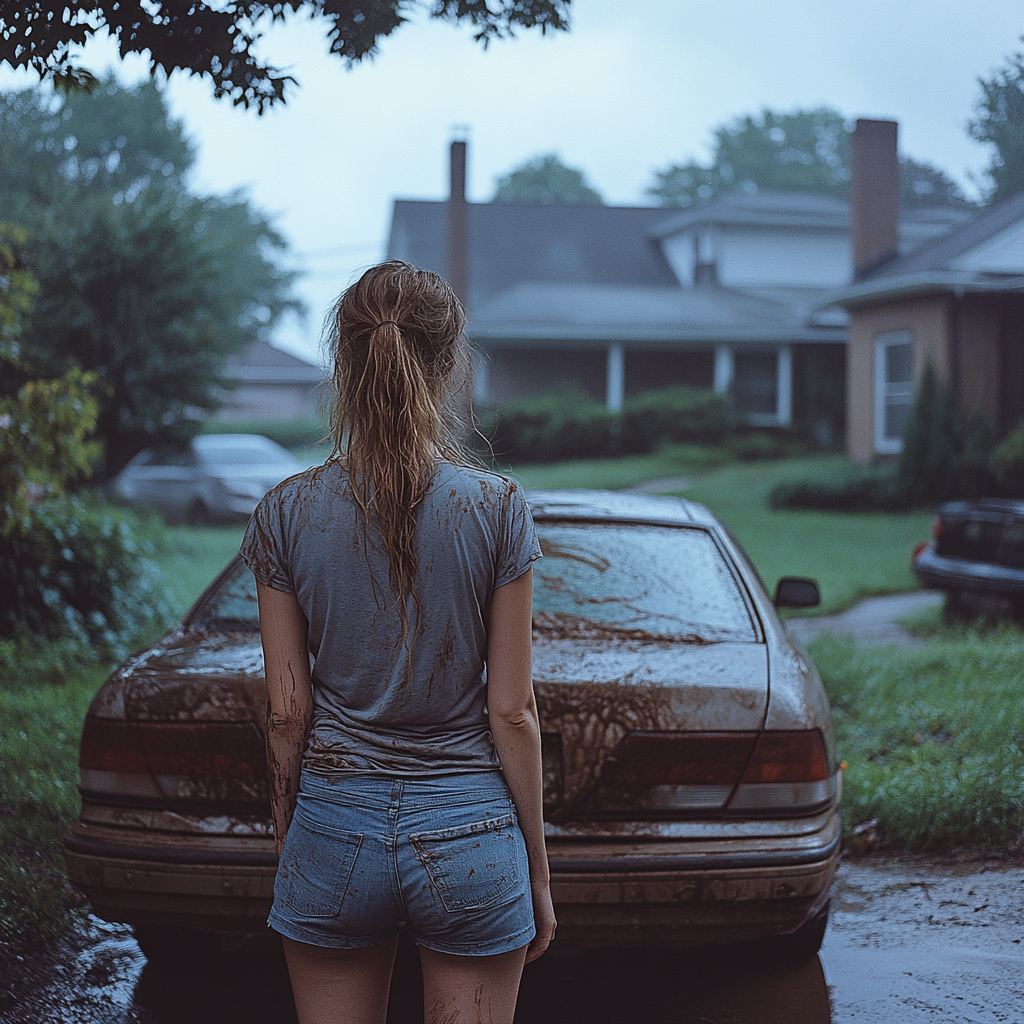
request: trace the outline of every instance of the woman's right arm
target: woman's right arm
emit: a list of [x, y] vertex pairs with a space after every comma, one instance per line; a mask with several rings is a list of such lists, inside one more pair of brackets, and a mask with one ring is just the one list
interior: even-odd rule
[[532, 569], [498, 589], [493, 594], [488, 628], [487, 667], [489, 723], [498, 757], [515, 806], [527, 849], [537, 934], [528, 951], [527, 963], [541, 956], [553, 937], [556, 925], [551, 896], [543, 823], [541, 742], [539, 718], [532, 685], [531, 653], [532, 637]]

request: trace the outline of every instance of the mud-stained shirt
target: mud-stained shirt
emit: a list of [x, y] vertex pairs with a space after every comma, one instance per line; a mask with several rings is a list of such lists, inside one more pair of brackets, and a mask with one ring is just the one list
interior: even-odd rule
[[399, 605], [389, 579], [389, 562], [379, 532], [356, 507], [345, 469], [334, 460], [286, 480], [266, 495], [252, 515], [241, 548], [241, 556], [261, 584], [295, 595], [309, 623], [314, 711], [303, 767], [321, 773], [371, 773], [406, 776], [497, 769], [498, 761], [487, 723], [485, 674], [486, 626], [493, 590], [521, 576], [541, 554], [525, 495], [517, 483], [492, 473], [441, 463], [419, 508], [415, 540], [417, 560], [416, 600], [407, 598], [409, 632], [404, 636]]

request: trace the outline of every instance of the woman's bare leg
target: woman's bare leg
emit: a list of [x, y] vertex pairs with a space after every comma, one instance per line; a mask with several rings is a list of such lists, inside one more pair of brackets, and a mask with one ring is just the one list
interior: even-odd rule
[[420, 947], [424, 987], [425, 1024], [512, 1024], [527, 947], [523, 947], [507, 953], [488, 956], [468, 956], [448, 954]]
[[398, 941], [397, 937], [373, 946], [356, 949], [338, 949], [315, 946], [282, 937], [285, 954], [300, 1024], [385, 1024], [390, 983]]

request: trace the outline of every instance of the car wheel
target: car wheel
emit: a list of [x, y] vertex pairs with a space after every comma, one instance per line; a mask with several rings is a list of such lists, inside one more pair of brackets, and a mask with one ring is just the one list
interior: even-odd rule
[[786, 935], [778, 936], [771, 940], [769, 947], [772, 956], [782, 961], [793, 962], [808, 959], [817, 954], [822, 944], [828, 923], [830, 908], [830, 904], [826, 903], [814, 916], [805, 922], [796, 931]]
[[186, 520], [188, 524], [195, 526], [209, 525], [213, 520], [208, 509], [204, 502], [200, 499], [195, 499], [189, 506], [186, 513]]

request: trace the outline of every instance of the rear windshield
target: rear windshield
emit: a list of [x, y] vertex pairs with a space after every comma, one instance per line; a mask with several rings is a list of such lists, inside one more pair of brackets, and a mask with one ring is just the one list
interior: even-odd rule
[[[616, 524], [538, 523], [538, 532], [544, 557], [534, 564], [534, 627], [545, 635], [586, 638], [617, 637], [715, 642], [725, 640], [755, 641], [757, 636], [736, 578], [710, 534], [702, 529]], [[201, 606], [191, 628], [225, 632], [259, 630], [254, 577], [239, 559]]]
[[544, 557], [534, 565], [534, 627], [544, 633], [567, 636], [619, 635], [698, 642], [730, 640], [755, 641], [757, 636], [737, 579], [709, 532], [699, 528], [615, 524], [539, 523], [538, 532]]
[[254, 577], [241, 560], [237, 559], [215, 590], [203, 601], [190, 628], [220, 632], [259, 631], [258, 611]]

